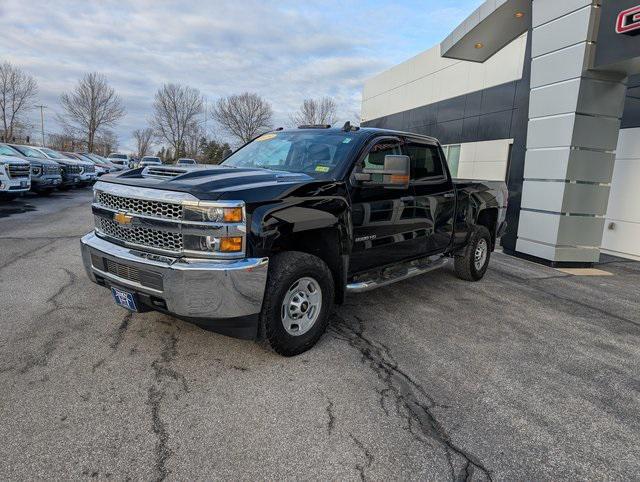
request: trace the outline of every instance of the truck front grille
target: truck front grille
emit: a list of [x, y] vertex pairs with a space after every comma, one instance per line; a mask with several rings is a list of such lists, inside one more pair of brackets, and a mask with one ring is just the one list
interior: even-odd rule
[[140, 272], [137, 268], [129, 266], [124, 265], [116, 262], [106, 258], [106, 267], [108, 272], [117, 276], [121, 278], [140, 283]]
[[54, 165], [44, 165], [43, 170], [43, 174], [48, 175], [53, 175], [58, 174], [60, 173], [60, 169], [58, 166]]
[[97, 191], [96, 196], [96, 202], [100, 205], [110, 209], [125, 211], [131, 213], [169, 219], [182, 219], [183, 210], [180, 204], [156, 201], [152, 201], [122, 197], [101, 191]]
[[179, 252], [183, 250], [183, 238], [181, 234], [135, 226], [129, 227], [124, 227], [113, 221], [102, 217], [95, 216], [96, 228], [106, 235], [122, 242], [129, 243], [174, 252]]
[[19, 178], [24, 178], [29, 177], [30, 171], [30, 165], [26, 164], [25, 165], [19, 164], [8, 164], [8, 171], [9, 177], [14, 179]]
[[95, 166], [93, 165], [85, 165], [87, 166], [83, 166], [84, 172], [89, 173], [94, 173], [95, 171]]

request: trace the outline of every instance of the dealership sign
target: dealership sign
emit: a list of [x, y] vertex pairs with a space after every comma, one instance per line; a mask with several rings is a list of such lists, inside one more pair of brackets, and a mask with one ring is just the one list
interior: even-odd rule
[[616, 25], [616, 33], [620, 34], [635, 35], [640, 34], [640, 5], [623, 11], [618, 14]]

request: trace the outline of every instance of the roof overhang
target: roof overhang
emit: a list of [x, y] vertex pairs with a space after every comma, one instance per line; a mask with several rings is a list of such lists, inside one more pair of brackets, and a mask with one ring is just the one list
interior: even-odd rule
[[441, 55], [444, 57], [475, 62], [484, 62], [512, 41], [527, 31], [531, 24], [532, 9], [530, 0], [487, 0], [454, 30], [441, 44]]

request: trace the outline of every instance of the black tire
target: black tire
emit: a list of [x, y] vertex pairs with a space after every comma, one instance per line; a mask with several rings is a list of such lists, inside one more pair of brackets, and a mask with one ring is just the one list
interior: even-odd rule
[[72, 187], [73, 186], [69, 185], [58, 186], [58, 190], [64, 192], [68, 191], [72, 189]]
[[[267, 340], [274, 351], [283, 356], [289, 357], [303, 353], [313, 347], [326, 330], [330, 313], [333, 308], [334, 298], [334, 284], [332, 275], [326, 264], [318, 257], [300, 252], [284, 252], [270, 259], [269, 271], [266, 290], [260, 318]], [[315, 321], [306, 332], [298, 335], [290, 334], [285, 327], [284, 314], [289, 315], [287, 309], [282, 307], [286, 298], [291, 299], [300, 285], [295, 284], [303, 278], [312, 279], [321, 292], [321, 300]], [[302, 315], [310, 314], [315, 304], [307, 305], [310, 310]]]
[[[482, 226], [476, 226], [471, 233], [469, 241], [466, 247], [454, 256], [455, 268], [456, 275], [463, 280], [472, 281], [478, 281], [484, 276], [489, 264], [492, 244], [490, 234], [486, 227]], [[484, 262], [480, 263], [481, 258], [478, 259], [479, 265], [476, 265], [476, 254], [484, 242], [485, 250]]]

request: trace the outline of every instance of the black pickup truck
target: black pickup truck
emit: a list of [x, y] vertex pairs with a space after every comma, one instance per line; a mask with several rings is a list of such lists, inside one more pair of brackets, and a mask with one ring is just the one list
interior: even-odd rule
[[505, 226], [507, 195], [505, 182], [452, 181], [441, 147], [436, 139], [415, 134], [378, 129], [353, 127], [348, 123], [342, 128], [311, 126], [265, 133], [237, 150], [220, 165], [192, 167], [148, 166], [102, 177], [94, 188], [95, 230], [81, 239], [83, 261], [90, 279], [110, 289], [117, 304], [134, 311], [158, 310], [235, 337], [267, 339], [274, 351], [286, 356], [299, 354], [313, 346], [325, 331], [333, 304], [343, 302], [347, 293], [362, 292], [436, 269], [453, 260], [458, 277], [471, 281], [482, 279], [492, 251]]

